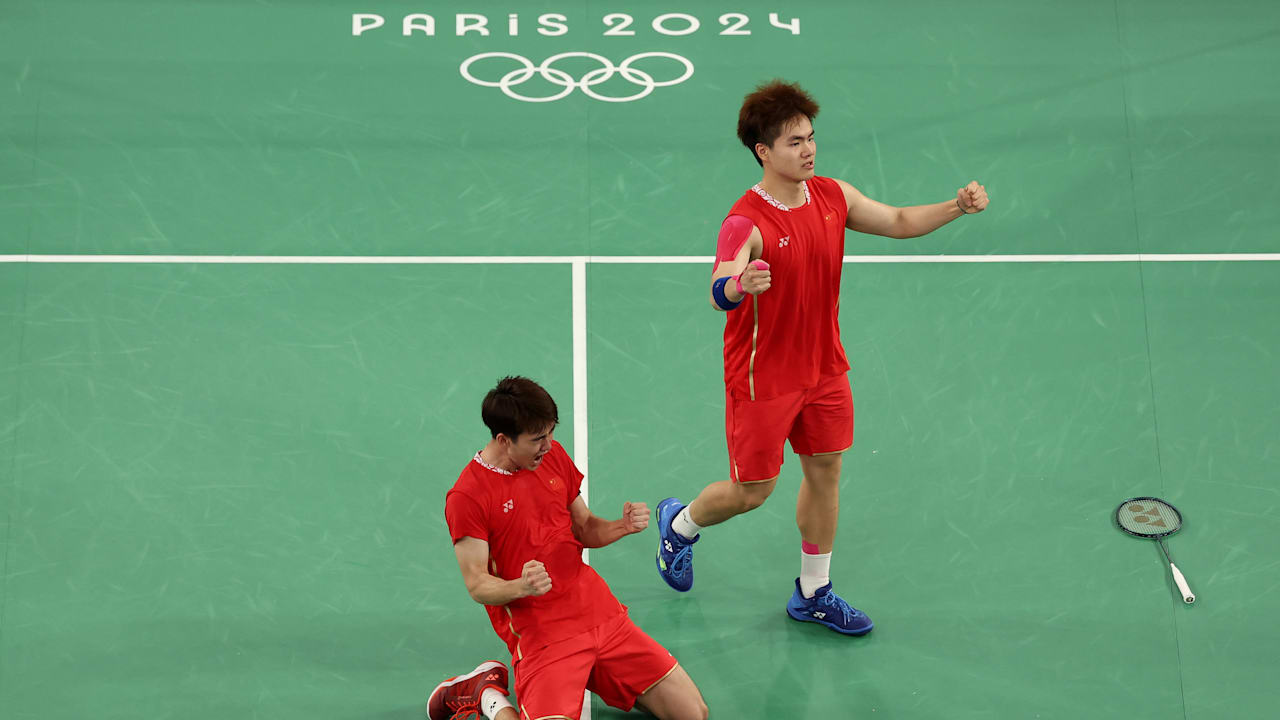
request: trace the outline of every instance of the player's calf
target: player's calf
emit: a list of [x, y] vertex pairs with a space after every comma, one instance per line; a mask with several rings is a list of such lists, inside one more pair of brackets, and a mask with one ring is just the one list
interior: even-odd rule
[[737, 482], [730, 480], [721, 481], [708, 485], [689, 506], [693, 515], [692, 520], [702, 527], [707, 527], [724, 522], [736, 516], [758, 508], [767, 500], [776, 486], [777, 477], [757, 482]]

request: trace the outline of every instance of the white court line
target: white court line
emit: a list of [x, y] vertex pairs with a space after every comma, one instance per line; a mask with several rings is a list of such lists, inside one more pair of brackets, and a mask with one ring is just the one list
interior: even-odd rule
[[[587, 410], [587, 327], [586, 262], [576, 261], [572, 265], [572, 300], [573, 414], [574, 461], [585, 477], [581, 485], [581, 492], [584, 502], [588, 502], [589, 464]], [[587, 561], [587, 551], [584, 547], [583, 556]]]
[[[268, 265], [318, 264], [371, 265], [455, 264], [693, 264], [711, 264], [714, 256], [582, 256], [578, 255], [548, 256], [287, 256], [219, 255], [65, 255], [15, 254], [0, 256], [0, 263], [73, 264], [203, 264]], [[1168, 254], [1137, 253], [1133, 254], [1002, 254], [980, 255], [847, 255], [842, 259], [848, 264], [1005, 263], [1051, 263], [1280, 261], [1280, 253], [1214, 253]]]
[[[572, 346], [574, 462], [584, 476], [580, 491], [583, 500], [588, 503], [589, 467], [587, 405], [587, 321], [586, 262], [576, 259], [572, 264]], [[584, 693], [580, 720], [591, 720], [591, 694], [588, 689]], [[590, 565], [589, 550], [583, 547], [582, 556], [584, 563]]]

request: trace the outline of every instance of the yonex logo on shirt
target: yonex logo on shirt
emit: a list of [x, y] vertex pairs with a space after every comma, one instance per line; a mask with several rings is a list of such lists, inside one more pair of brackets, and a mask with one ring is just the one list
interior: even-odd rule
[[503, 509], [504, 513], [508, 513], [513, 509], [514, 505], [513, 500], [509, 499], [503, 505]]
[[778, 239], [778, 245], [780, 248], [789, 245], [789, 236]]

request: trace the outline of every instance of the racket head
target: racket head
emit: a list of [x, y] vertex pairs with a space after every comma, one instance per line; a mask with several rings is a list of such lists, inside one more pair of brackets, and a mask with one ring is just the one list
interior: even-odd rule
[[1118, 506], [1114, 515], [1116, 525], [1123, 531], [1133, 536], [1150, 539], [1158, 539], [1173, 534], [1181, 527], [1182, 517], [1179, 511], [1171, 504], [1159, 498], [1147, 496], [1128, 498]]

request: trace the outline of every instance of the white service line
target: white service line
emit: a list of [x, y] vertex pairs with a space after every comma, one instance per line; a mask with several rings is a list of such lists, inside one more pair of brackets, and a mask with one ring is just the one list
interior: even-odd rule
[[[587, 326], [586, 265], [584, 261], [575, 261], [572, 265], [572, 320], [573, 432], [574, 462], [585, 477], [581, 485], [581, 492], [584, 502], [588, 502], [589, 466], [587, 403]], [[583, 550], [583, 560], [587, 560], [587, 549]]]
[[0, 262], [115, 264], [348, 264], [402, 265], [413, 264], [564, 264], [583, 259], [579, 256], [295, 256], [291, 255], [269, 256], [241, 255], [0, 255]]
[[[247, 265], [339, 264], [350, 265], [483, 264], [631, 264], [712, 264], [714, 256], [344, 256], [168, 255], [68, 255], [12, 254], [0, 256], [0, 263], [77, 264], [224, 264]], [[845, 255], [842, 260], [848, 264], [1006, 263], [1056, 263], [1280, 261], [1280, 253], [1213, 253], [1167, 254], [1137, 253], [1133, 254], [1001, 254], [979, 255]]]
[[[587, 276], [585, 260], [577, 259], [572, 262], [572, 321], [573, 428], [574, 462], [584, 476], [580, 491], [583, 500], [588, 503], [589, 466], [587, 404]], [[581, 720], [591, 720], [591, 691], [584, 691], [583, 703], [580, 715]], [[582, 555], [584, 563], [590, 564], [588, 548], [583, 548]]]

